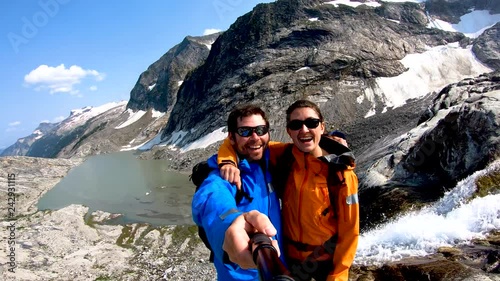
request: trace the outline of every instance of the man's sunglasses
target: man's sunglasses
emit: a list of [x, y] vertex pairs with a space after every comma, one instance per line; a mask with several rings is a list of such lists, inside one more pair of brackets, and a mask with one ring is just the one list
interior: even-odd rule
[[242, 137], [248, 137], [252, 135], [254, 131], [258, 136], [262, 136], [269, 132], [269, 128], [265, 125], [259, 125], [261, 126], [251, 127], [241, 127], [237, 128], [236, 133]]
[[306, 125], [307, 128], [312, 129], [317, 128], [321, 121], [320, 119], [314, 118], [308, 118], [304, 120], [292, 120], [288, 122], [287, 127], [292, 130], [299, 130], [304, 126], [302, 125]]

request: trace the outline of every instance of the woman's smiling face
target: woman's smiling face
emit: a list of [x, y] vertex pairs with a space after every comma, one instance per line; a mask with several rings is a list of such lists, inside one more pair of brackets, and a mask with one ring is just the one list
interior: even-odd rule
[[321, 137], [325, 130], [324, 122], [321, 122], [320, 117], [314, 109], [307, 107], [302, 107], [300, 108], [296, 108], [290, 115], [289, 121], [287, 125], [287, 131], [294, 143], [302, 152], [311, 153], [313, 156], [318, 157], [322, 155], [322, 151], [319, 145]]

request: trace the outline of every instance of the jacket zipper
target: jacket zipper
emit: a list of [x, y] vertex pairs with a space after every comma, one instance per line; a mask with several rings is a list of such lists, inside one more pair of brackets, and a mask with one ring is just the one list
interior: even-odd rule
[[299, 242], [302, 242], [303, 240], [303, 229], [301, 221], [302, 217], [302, 211], [303, 195], [304, 189], [303, 191], [304, 184], [307, 180], [308, 168], [306, 159], [307, 157], [305, 153], [303, 153], [304, 159], [304, 171], [305, 169], [304, 176], [305, 176], [302, 181], [300, 186], [299, 187], [299, 212], [298, 216], [299, 224]]

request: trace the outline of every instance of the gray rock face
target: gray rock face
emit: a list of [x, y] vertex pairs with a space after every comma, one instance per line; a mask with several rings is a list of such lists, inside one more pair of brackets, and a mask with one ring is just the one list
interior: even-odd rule
[[492, 27], [488, 29], [479, 36], [475, 41], [473, 48], [474, 53], [476, 54], [477, 58], [487, 65], [494, 69], [500, 70], [500, 23], [497, 23]]
[[467, 79], [444, 88], [436, 97], [433, 103], [421, 117], [419, 126], [399, 135], [391, 134], [367, 147], [359, 154], [357, 172], [360, 182], [360, 194], [363, 217], [363, 228], [392, 217], [410, 206], [420, 207], [441, 197], [445, 191], [455, 186], [457, 182], [478, 170], [484, 169], [487, 165], [500, 157], [500, 73], [498, 72], [482, 75], [473, 79]]
[[131, 92], [129, 101], [127, 107], [134, 110], [143, 110], [154, 109], [158, 111], [165, 112], [169, 111], [176, 102], [177, 92], [187, 74], [204, 62], [208, 55], [210, 50], [210, 46], [220, 34], [212, 34], [207, 36], [195, 37], [188, 36], [179, 44], [172, 48], [157, 61], [150, 66], [146, 71], [141, 74], [136, 84]]
[[388, 4], [379, 9], [377, 9], [377, 13], [381, 16], [388, 19], [393, 20], [411, 23], [419, 25], [426, 25], [428, 20], [426, 14], [420, 9], [418, 7], [419, 4], [409, 2], [405, 2], [400, 4], [396, 3]]
[[134, 116], [132, 110], [125, 110], [125, 105], [108, 111], [91, 119], [80, 129], [82, 132], [80, 137], [61, 149], [56, 157], [82, 157], [119, 151], [128, 148], [138, 146], [152, 139], [158, 134], [166, 119], [164, 115], [160, 117], [154, 117], [152, 110], [136, 112], [138, 114], [143, 114], [139, 119], [126, 126], [121, 126]]
[[498, 273], [499, 266], [498, 261], [498, 245], [495, 246], [499, 236], [493, 234], [492, 237], [484, 241], [478, 241], [473, 245], [456, 248], [443, 247], [438, 250], [438, 253], [424, 257], [408, 258], [398, 261], [388, 263], [378, 268], [370, 267], [360, 267], [354, 266], [351, 271], [349, 280], [357, 280], [361, 281], [376, 280], [429, 280], [438, 281], [451, 280], [474, 281], [478, 280], [487, 281], [491, 281], [500, 280]]
[[442, 90], [435, 100], [431, 110], [437, 114], [440, 110], [448, 112], [437, 124], [433, 129], [426, 132], [409, 151], [407, 155], [396, 168], [392, 179], [396, 181], [405, 180], [416, 178], [418, 182], [426, 180], [429, 185], [432, 181], [435, 185], [449, 187], [454, 186], [457, 181], [477, 170], [483, 169], [487, 164], [500, 157], [500, 96], [500, 71], [490, 74], [486, 74], [474, 79], [468, 79], [449, 86]]

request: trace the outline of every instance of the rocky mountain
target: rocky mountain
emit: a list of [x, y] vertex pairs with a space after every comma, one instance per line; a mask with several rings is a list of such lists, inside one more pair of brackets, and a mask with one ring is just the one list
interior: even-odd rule
[[176, 102], [177, 96], [177, 92], [183, 82], [186, 75], [202, 64], [208, 56], [212, 44], [221, 33], [218, 33], [200, 37], [188, 36], [179, 44], [170, 49], [168, 52], [150, 66], [146, 71], [141, 74], [136, 84], [130, 94], [130, 99], [126, 107], [133, 110], [143, 110], [154, 109], [161, 112], [169, 112]]
[[[318, 103], [325, 113], [327, 122], [334, 127], [351, 127], [364, 120], [367, 115], [385, 112], [402, 105], [390, 101], [387, 97], [395, 93], [385, 91], [381, 79], [402, 76], [409, 68], [400, 61], [407, 55], [423, 53], [431, 46], [441, 46], [455, 42], [459, 45], [476, 44], [462, 34], [427, 28], [430, 17], [457, 20], [458, 11], [480, 5], [475, 2], [462, 3], [456, 13], [452, 12], [457, 2], [442, 2], [438, 10], [436, 0], [425, 4], [407, 3], [383, 3], [375, 7], [364, 5], [355, 8], [343, 5], [335, 6], [322, 1], [308, 1], [286, 0], [258, 6], [251, 12], [241, 17], [216, 40], [205, 63], [194, 71], [184, 82], [178, 93], [177, 101], [162, 136], [166, 141], [177, 132], [191, 132], [176, 144], [181, 146], [224, 126], [227, 114], [235, 105], [244, 102], [259, 102], [270, 112], [279, 112], [271, 116], [271, 123], [274, 129], [273, 138], [280, 140], [288, 140], [284, 130], [284, 112], [287, 106], [299, 98], [308, 98]], [[483, 51], [477, 56], [492, 68], [496, 67], [495, 58], [499, 50], [494, 32], [477, 40], [481, 46], [474, 49]], [[439, 90], [457, 77], [444, 66], [437, 73], [436, 83], [423, 91], [400, 93], [400, 99], [421, 98], [430, 92]], [[463, 58], [464, 71], [458, 77], [462, 78], [477, 76], [489, 68], [473, 69]]]
[[126, 101], [118, 103], [110, 103], [97, 107], [87, 107], [71, 111], [70, 116], [62, 121], [54, 124], [44, 123], [30, 136], [18, 140], [15, 144], [4, 151], [1, 156], [18, 155], [49, 158], [64, 158], [86, 156], [118, 151], [146, 143], [154, 137], [165, 123], [165, 114], [152, 110], [134, 112], [126, 109]]
[[[125, 102], [120, 103], [111, 103], [96, 107], [87, 107], [80, 109], [72, 110], [69, 117], [58, 123], [53, 124], [47, 123], [42, 123], [39, 128], [43, 126], [44, 130], [37, 130], [31, 135], [29, 139], [26, 138], [18, 140], [14, 145], [8, 148], [3, 152], [2, 156], [13, 155], [21, 155], [50, 158], [61, 157], [65, 156], [64, 151], [75, 151], [85, 139], [103, 129], [110, 119], [114, 121], [122, 113], [125, 108]], [[17, 151], [12, 148], [20, 147]], [[98, 119], [97, 123], [92, 121]]]
[[491, 67], [495, 69], [500, 69], [500, 32], [500, 23], [496, 23], [495, 25], [487, 30], [479, 36], [473, 46], [473, 50], [479, 60], [480, 60]]
[[0, 156], [15, 155], [26, 155], [33, 143], [42, 137], [49, 132], [55, 127], [57, 126], [57, 123], [53, 123], [43, 122], [35, 129], [32, 134], [26, 137], [18, 139], [15, 143], [7, 148], [0, 152]]

